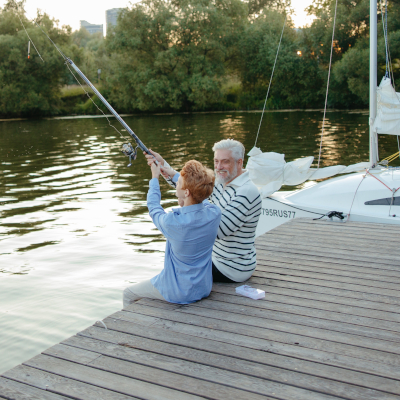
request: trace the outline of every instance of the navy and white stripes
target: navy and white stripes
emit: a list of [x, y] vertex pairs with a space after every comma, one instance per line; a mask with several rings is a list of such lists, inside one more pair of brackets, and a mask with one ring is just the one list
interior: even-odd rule
[[250, 179], [247, 170], [224, 188], [222, 184], [216, 185], [210, 199], [211, 202], [217, 205], [221, 208], [222, 214], [217, 236], [213, 249], [212, 259], [214, 264], [220, 272], [232, 280], [239, 282], [246, 280], [251, 276], [256, 266], [256, 253], [254, 244], [256, 227], [261, 213], [261, 209], [262, 201], [258, 189]]

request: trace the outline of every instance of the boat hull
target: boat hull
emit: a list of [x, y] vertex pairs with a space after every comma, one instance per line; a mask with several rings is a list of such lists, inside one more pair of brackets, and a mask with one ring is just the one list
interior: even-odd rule
[[[342, 212], [345, 219], [322, 217], [335, 222], [346, 222], [348, 218], [352, 221], [388, 224], [400, 224], [400, 169], [384, 170], [371, 171], [371, 174], [361, 173], [351, 174], [330, 179], [305, 189], [288, 192], [277, 192], [263, 200], [261, 216], [256, 231], [256, 237], [274, 228], [295, 218], [318, 218], [332, 211]], [[399, 189], [393, 196], [393, 190]]]

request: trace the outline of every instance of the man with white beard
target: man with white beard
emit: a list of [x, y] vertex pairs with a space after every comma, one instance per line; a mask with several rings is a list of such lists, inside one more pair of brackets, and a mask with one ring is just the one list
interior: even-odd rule
[[[217, 236], [213, 247], [212, 260], [213, 281], [229, 283], [234, 282], [242, 282], [250, 278], [256, 267], [255, 232], [261, 212], [262, 201], [258, 189], [250, 179], [249, 174], [243, 167], [245, 149], [241, 142], [231, 139], [226, 139], [215, 143], [213, 147], [214, 155], [214, 170], [216, 178], [214, 189], [209, 199], [213, 203], [220, 207], [222, 214]], [[159, 154], [152, 152], [156, 159], [163, 165], [162, 172], [165, 176], [173, 177], [176, 173]], [[145, 154], [148, 162], [152, 163], [153, 157]]]
[[243, 164], [245, 149], [241, 142], [230, 139], [226, 139], [215, 143], [213, 147], [214, 155], [214, 169], [216, 177], [214, 189], [209, 200], [220, 207], [222, 214], [217, 236], [214, 244], [212, 256], [213, 266], [213, 282], [242, 282], [250, 278], [256, 267], [255, 232], [261, 212], [262, 201], [258, 190], [254, 183], [250, 180], [249, 173], [243, 169]]

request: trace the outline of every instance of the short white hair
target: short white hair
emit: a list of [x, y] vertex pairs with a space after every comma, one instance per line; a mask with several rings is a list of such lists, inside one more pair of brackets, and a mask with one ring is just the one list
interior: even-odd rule
[[243, 144], [233, 139], [225, 139], [215, 143], [212, 149], [213, 151], [225, 149], [226, 150], [231, 150], [232, 154], [232, 157], [237, 161], [240, 159], [244, 160], [245, 148]]

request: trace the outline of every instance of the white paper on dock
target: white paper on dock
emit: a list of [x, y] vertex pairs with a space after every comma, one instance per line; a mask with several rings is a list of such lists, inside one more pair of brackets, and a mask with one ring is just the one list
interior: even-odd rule
[[253, 288], [247, 285], [238, 286], [235, 290], [238, 294], [251, 298], [255, 300], [264, 298], [265, 296], [265, 291], [259, 289]]

